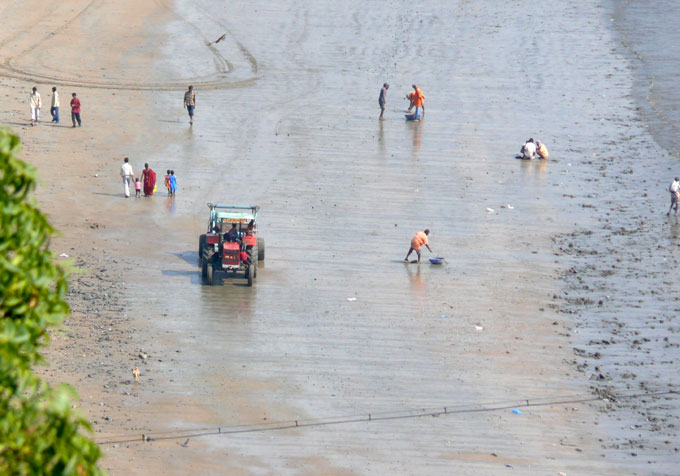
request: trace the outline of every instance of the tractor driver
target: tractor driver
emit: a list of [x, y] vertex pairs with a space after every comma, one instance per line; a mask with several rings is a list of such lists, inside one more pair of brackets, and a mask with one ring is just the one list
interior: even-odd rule
[[227, 231], [224, 235], [224, 241], [227, 242], [234, 242], [238, 241], [238, 234], [237, 225], [236, 223], [232, 223], [232, 225], [231, 229]]

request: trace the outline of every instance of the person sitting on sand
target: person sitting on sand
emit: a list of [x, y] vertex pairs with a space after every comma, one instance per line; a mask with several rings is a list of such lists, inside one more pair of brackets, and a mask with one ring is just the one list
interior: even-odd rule
[[430, 246], [429, 248], [428, 236], [430, 232], [429, 229], [425, 229], [425, 230], [421, 232], [417, 232], [415, 236], [412, 238], [410, 248], [404, 260], [404, 261], [408, 261], [410, 254], [414, 251], [416, 251], [418, 258], [417, 262], [419, 263], [421, 258], [420, 250], [422, 245], [426, 246], [430, 253], [432, 253]]
[[540, 157], [542, 159], [548, 159], [549, 155], [547, 148], [544, 143], [543, 143], [539, 140], [537, 140], [536, 145], [537, 153]]
[[672, 209], [675, 208], [675, 215], [677, 215], [678, 209], [678, 203], [680, 200], [680, 179], [676, 176], [673, 181], [669, 187], [669, 190], [671, 198], [671, 204], [667, 216], [669, 216]]
[[531, 138], [525, 142], [521, 149], [522, 158], [527, 159], [533, 159], [536, 153], [536, 145], [533, 138]]

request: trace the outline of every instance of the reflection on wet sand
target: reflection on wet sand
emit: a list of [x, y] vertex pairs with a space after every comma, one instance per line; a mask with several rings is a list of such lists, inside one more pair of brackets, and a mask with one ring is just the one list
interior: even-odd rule
[[518, 159], [521, 163], [521, 167], [520, 169], [524, 178], [533, 178], [537, 179], [540, 183], [544, 182], [546, 178], [547, 164], [548, 160], [528, 160]]
[[421, 273], [421, 264], [415, 264], [405, 263], [405, 267], [408, 275], [411, 288], [415, 297], [422, 298], [426, 297], [428, 288], [427, 284], [423, 279]]
[[413, 139], [412, 143], [413, 147], [412, 150], [415, 158], [418, 159], [419, 157], [421, 147], [423, 120], [419, 121], [409, 121], [410, 126], [413, 128]]
[[680, 223], [679, 219], [677, 215], [672, 215], [674, 216], [669, 217], [670, 224], [669, 228], [670, 238], [673, 240], [679, 240], [680, 238]]

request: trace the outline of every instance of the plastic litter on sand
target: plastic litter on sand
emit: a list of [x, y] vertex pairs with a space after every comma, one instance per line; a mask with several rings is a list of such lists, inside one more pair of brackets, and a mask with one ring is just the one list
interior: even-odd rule
[[351, 297], [346, 299], [348, 300], [346, 301], [355, 301], [358, 299], [355, 297]]
[[513, 409], [512, 412], [518, 415], [520, 415], [523, 413], [518, 409]]

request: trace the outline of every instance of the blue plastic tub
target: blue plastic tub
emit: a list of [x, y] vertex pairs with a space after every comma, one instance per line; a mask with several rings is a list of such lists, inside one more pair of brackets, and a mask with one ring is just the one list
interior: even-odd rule
[[444, 257], [430, 257], [429, 260], [431, 264], [435, 264], [440, 265], [444, 263], [445, 259]]

